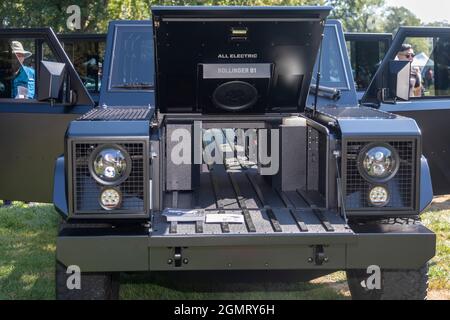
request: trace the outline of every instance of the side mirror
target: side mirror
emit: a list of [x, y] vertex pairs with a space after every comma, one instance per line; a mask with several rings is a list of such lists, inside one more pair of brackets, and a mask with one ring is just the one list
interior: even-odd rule
[[411, 66], [411, 62], [409, 61], [391, 60], [393, 61], [389, 61], [387, 73], [386, 71], [385, 75], [385, 80], [384, 82], [386, 85], [382, 91], [382, 101], [389, 103], [394, 103], [398, 100], [404, 101], [408, 101], [410, 96], [410, 88]]
[[40, 101], [52, 100], [53, 99], [58, 99], [60, 96], [61, 89], [64, 82], [65, 74], [65, 69], [66, 65], [64, 63], [45, 61], [41, 61], [40, 64], [38, 84], [38, 95], [37, 99]]

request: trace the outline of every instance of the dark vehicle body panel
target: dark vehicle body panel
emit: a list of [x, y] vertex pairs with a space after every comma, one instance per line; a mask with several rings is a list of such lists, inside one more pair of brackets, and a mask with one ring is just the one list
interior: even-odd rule
[[388, 66], [389, 61], [394, 59], [405, 38], [417, 36], [432, 37], [448, 37], [450, 33], [450, 28], [412, 27], [403, 27], [399, 29], [387, 54], [371, 83], [363, 98], [362, 103], [374, 106], [382, 110], [393, 113], [412, 118], [416, 121], [421, 130], [423, 142], [423, 152], [428, 161], [430, 171], [433, 185], [433, 191], [435, 195], [441, 195], [450, 193], [450, 172], [449, 168], [450, 160], [450, 146], [449, 142], [450, 132], [450, 127], [447, 120], [450, 119], [450, 103], [448, 97], [412, 98], [409, 101], [392, 104], [383, 103], [379, 104], [376, 97], [377, 96], [376, 87], [380, 87], [383, 70]]
[[[64, 151], [64, 134], [69, 123], [80, 115], [91, 109], [94, 104], [53, 31], [49, 28], [41, 29], [0, 29], [0, 37], [14, 38], [15, 34], [20, 38], [26, 37], [40, 39], [46, 42], [54, 52], [58, 61], [65, 63], [70, 81], [71, 88], [77, 92], [77, 105], [70, 106], [59, 104], [52, 105], [48, 102], [39, 102], [35, 100], [22, 101], [6, 100], [0, 101], [0, 147], [1, 151], [0, 182], [0, 199], [46, 202], [52, 202], [53, 176], [55, 161]], [[39, 63], [36, 67], [38, 75]]]
[[[322, 107], [318, 109], [318, 119], [323, 123], [327, 123], [339, 128], [340, 135], [339, 136], [343, 144], [347, 140], [355, 139], [360, 140], [366, 136], [381, 141], [388, 141], [394, 137], [397, 139], [404, 137], [408, 139], [414, 136], [417, 141], [417, 154], [422, 154], [421, 132], [415, 120], [383, 111], [367, 107], [341, 107]], [[429, 166], [424, 156], [416, 164], [418, 173], [415, 177], [415, 184], [420, 186], [417, 190], [415, 196], [415, 205], [413, 210], [413, 214], [419, 214], [428, 207], [433, 198], [433, 191], [431, 187], [431, 180]], [[398, 211], [393, 213], [394, 215], [411, 214], [411, 212], [402, 212]], [[380, 214], [386, 216], [388, 215], [387, 210], [383, 209]], [[345, 154], [345, 148], [342, 146], [342, 153]], [[345, 186], [345, 178], [343, 182]]]
[[[300, 270], [307, 272], [314, 270], [336, 270], [358, 268], [365, 268], [374, 264], [384, 268], [394, 269], [398, 268], [413, 269], [419, 267], [435, 255], [435, 234], [421, 225], [409, 226], [394, 226], [362, 228], [355, 227], [355, 234], [346, 236], [329, 234], [309, 236], [302, 235], [295, 237], [289, 235], [253, 237], [239, 237], [235, 236], [225, 237], [216, 236], [203, 239], [192, 237], [179, 237], [170, 243], [165, 239], [159, 239], [152, 236], [151, 231], [145, 228], [132, 230], [108, 229], [67, 229], [60, 233], [57, 240], [57, 259], [66, 265], [78, 264], [85, 271], [170, 271], [203, 270], [284, 270]], [[329, 262], [317, 266], [310, 258], [314, 256], [314, 248], [318, 245], [323, 245]], [[188, 263], [182, 263], [178, 268], [173, 262], [176, 248], [181, 248], [181, 257]]]

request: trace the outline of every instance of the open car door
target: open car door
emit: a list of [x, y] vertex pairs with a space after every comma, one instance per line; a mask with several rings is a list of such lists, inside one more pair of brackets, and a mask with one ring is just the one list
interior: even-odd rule
[[64, 136], [69, 122], [91, 109], [94, 103], [52, 29], [44, 28], [41, 29], [0, 29], [0, 199], [42, 202], [52, 202], [54, 166], [56, 158], [64, 152]]
[[388, 50], [392, 42], [392, 34], [388, 33], [362, 33], [350, 32], [345, 34], [345, 38], [347, 45], [353, 76], [359, 100], [363, 95], [380, 64]]
[[[383, 110], [415, 119], [422, 132], [423, 146], [423, 152], [428, 161], [431, 173], [434, 195], [450, 194], [450, 49], [450, 28], [437, 28], [403, 27], [398, 31], [388, 52], [362, 100], [362, 104], [368, 104]], [[389, 66], [392, 61], [399, 58], [398, 53], [403, 44], [410, 44], [413, 52], [408, 54], [411, 64], [410, 88], [408, 101], [382, 101], [383, 77], [388, 73]]]

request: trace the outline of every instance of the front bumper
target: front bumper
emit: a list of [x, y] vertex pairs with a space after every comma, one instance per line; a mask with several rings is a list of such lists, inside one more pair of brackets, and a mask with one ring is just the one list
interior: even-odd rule
[[352, 227], [353, 233], [333, 233], [316, 235], [300, 234], [247, 235], [175, 236], [155, 236], [149, 228], [132, 229], [68, 228], [61, 231], [57, 239], [57, 259], [66, 266], [77, 265], [85, 272], [131, 271], [224, 270], [337, 270], [363, 268], [374, 265], [384, 268], [413, 269], [420, 267], [435, 255], [436, 235], [421, 224], [412, 225], [368, 225], [361, 227]]

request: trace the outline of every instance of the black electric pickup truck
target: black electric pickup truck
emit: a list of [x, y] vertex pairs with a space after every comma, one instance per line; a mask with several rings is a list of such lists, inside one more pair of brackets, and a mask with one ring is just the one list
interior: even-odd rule
[[[380, 110], [385, 106], [408, 105], [411, 64], [387, 55], [365, 96], [365, 104], [359, 106], [340, 22], [326, 20], [331, 7], [152, 7], [152, 21], [111, 21], [108, 32], [98, 108], [95, 104], [52, 29], [0, 29], [0, 51], [5, 57], [0, 64], [0, 81], [4, 87], [0, 101], [0, 198], [53, 203], [63, 219], [57, 240], [56, 269], [57, 298], [64, 299], [117, 298], [120, 272], [227, 272], [238, 277], [247, 274], [311, 278], [345, 269], [353, 299], [426, 299], [428, 262], [435, 255], [435, 234], [420, 223], [420, 214], [433, 199], [432, 183], [421, 130], [414, 119]], [[35, 94], [28, 99], [15, 92], [10, 70], [15, 66], [17, 41], [30, 52], [34, 48], [34, 58], [21, 64], [35, 70]], [[78, 270], [82, 287], [72, 286]]]

